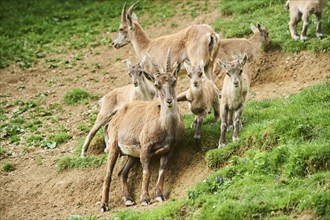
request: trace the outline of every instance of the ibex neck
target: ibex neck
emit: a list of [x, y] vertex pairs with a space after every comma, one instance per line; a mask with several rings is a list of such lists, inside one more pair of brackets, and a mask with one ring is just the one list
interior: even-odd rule
[[136, 23], [134, 23], [134, 29], [130, 31], [131, 42], [134, 48], [136, 54], [140, 59], [141, 57], [142, 51], [144, 51], [147, 47], [150, 41], [150, 39], [146, 32], [143, 29], [140, 24]]
[[260, 48], [262, 43], [262, 42], [261, 38], [260, 33], [254, 33], [254, 35], [249, 39], [251, 43], [252, 43], [255, 48]]
[[176, 125], [177, 126], [179, 119], [180, 121], [180, 116], [178, 106], [176, 101], [175, 100], [171, 108], [168, 108], [165, 104], [161, 102], [160, 109], [160, 122], [164, 129], [165, 127], [167, 131], [170, 132], [175, 129]]
[[139, 87], [143, 100], [152, 100], [154, 97], [156, 93], [156, 92], [153, 85], [146, 79], [143, 77], [141, 80], [140, 84], [139, 82]]

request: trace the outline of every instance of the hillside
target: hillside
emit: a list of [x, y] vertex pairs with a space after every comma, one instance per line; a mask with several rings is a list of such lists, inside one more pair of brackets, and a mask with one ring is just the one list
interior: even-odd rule
[[[184, 142], [171, 159], [165, 185], [168, 201], [164, 205], [154, 202], [148, 207], [137, 205], [127, 208], [122, 203], [119, 179], [114, 175], [110, 199], [110, 213], [100, 213], [100, 202], [106, 155], [92, 155], [84, 160], [78, 159], [77, 152], [95, 119], [97, 99], [112, 89], [130, 83], [126, 65], [123, 61], [128, 58], [137, 62], [131, 44], [119, 49], [111, 48], [111, 38], [115, 37], [123, 1], [115, 1], [111, 9], [109, 1], [83, 2], [76, 11], [71, 4], [54, 4], [49, 0], [45, 6], [54, 9], [63, 9], [63, 13], [58, 12], [51, 22], [60, 23], [71, 22], [72, 35], [50, 36], [62, 32], [47, 33], [43, 38], [50, 43], [42, 44], [37, 33], [46, 34], [47, 27], [30, 26], [33, 19], [42, 18], [46, 14], [31, 12], [31, 21], [25, 18], [25, 33], [14, 36], [17, 46], [4, 47], [3, 40], [1, 46], [6, 52], [1, 53], [0, 86], [0, 164], [2, 168], [0, 172], [0, 209], [1, 219], [94, 219], [98, 218], [143, 219], [179, 218], [198, 219], [214, 218], [222, 213], [227, 213], [239, 204], [232, 202], [226, 207], [219, 205], [221, 198], [230, 197], [242, 202], [242, 213], [247, 212], [246, 216], [236, 209], [232, 216], [225, 215], [221, 218], [297, 218], [306, 219], [329, 218], [329, 153], [327, 149], [329, 141], [329, 103], [330, 53], [329, 42], [330, 26], [325, 19], [324, 32], [327, 37], [320, 42], [313, 38], [305, 44], [286, 39], [285, 48], [278, 48], [287, 33], [278, 39], [275, 26], [267, 19], [264, 25], [271, 25], [270, 37], [276, 39], [257, 58], [251, 65], [252, 85], [248, 100], [247, 111], [243, 114], [244, 124], [241, 143], [229, 145], [222, 151], [216, 149], [220, 125], [212, 125], [210, 115], [205, 123], [201, 146], [196, 145], [191, 139], [194, 130], [187, 128]], [[235, 8], [220, 8], [221, 3], [227, 7], [230, 1], [173, 1], [170, 7], [162, 1], [141, 1], [136, 12], [141, 22], [152, 38], [177, 31], [192, 24], [209, 23], [220, 32], [222, 37], [249, 36], [248, 20], [240, 33], [228, 29], [231, 19], [236, 26]], [[130, 189], [137, 202], [139, 198], [142, 173], [140, 167], [135, 167], [129, 177]], [[83, 102], [72, 105], [66, 104], [63, 97], [77, 87], [89, 93]], [[269, 192], [265, 190], [265, 202], [256, 193], [268, 187], [279, 188], [283, 196], [293, 190], [292, 196], [278, 203], [269, 201], [278, 195], [279, 191]], [[276, 156], [273, 149], [288, 151], [287, 157], [274, 165], [262, 166], [268, 156]], [[229, 195], [213, 178], [217, 176], [231, 178], [227, 186], [231, 191], [236, 187], [243, 190]], [[183, 70], [179, 78], [177, 90], [182, 91], [188, 87], [188, 79]], [[156, 157], [152, 162], [151, 193], [156, 182], [158, 162]], [[187, 126], [192, 118], [185, 105], [179, 105]], [[275, 6], [263, 5], [264, 9], [274, 8], [280, 10], [279, 1], [274, 1]], [[114, 172], [116, 175], [125, 158], [120, 158]], [[306, 154], [301, 153], [298, 148], [289, 148], [292, 146], [302, 146]], [[17, 1], [16, 9], [24, 8], [22, 1]], [[242, 189], [243, 181], [247, 181], [252, 186]], [[240, 177], [252, 173], [254, 167], [258, 170], [246, 179]], [[112, 10], [117, 11], [107, 18], [105, 13]], [[284, 119], [277, 116], [277, 112], [289, 117]], [[32, 44], [35, 40], [39, 42], [37, 50]], [[288, 18], [285, 11], [281, 12], [284, 20]], [[296, 153], [297, 157], [288, 157], [291, 152]], [[299, 201], [298, 197], [305, 197], [305, 201]], [[328, 6], [325, 16], [330, 15]], [[250, 189], [256, 194], [247, 194]], [[246, 202], [255, 199], [255, 204]], [[321, 50], [317, 49], [315, 45], [321, 45]], [[26, 46], [25, 51], [17, 49]], [[36, 36], [27, 35], [32, 31]], [[274, 181], [282, 185], [272, 185]], [[279, 124], [273, 121], [278, 117]], [[309, 118], [309, 112], [315, 112]], [[9, 50], [16, 47], [16, 52]], [[294, 115], [295, 111], [299, 112], [298, 116]], [[281, 186], [290, 185], [287, 189]], [[253, 127], [256, 123], [261, 127]], [[281, 134], [286, 135], [284, 141]]]

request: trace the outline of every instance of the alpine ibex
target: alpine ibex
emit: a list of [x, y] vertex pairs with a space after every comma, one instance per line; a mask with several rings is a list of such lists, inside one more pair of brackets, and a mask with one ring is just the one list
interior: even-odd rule
[[[131, 64], [130, 60], [127, 60], [127, 65], [129, 70], [129, 74], [132, 79], [133, 83], [129, 85], [114, 89], [99, 100], [98, 105], [100, 110], [97, 116], [97, 118], [92, 128], [88, 134], [86, 138], [82, 148], [81, 157], [85, 157], [90, 143], [93, 138], [98, 130], [104, 125], [109, 122], [112, 116], [126, 103], [131, 102], [137, 100], [151, 100], [154, 98], [156, 91], [151, 81], [152, 76], [144, 71], [142, 66], [141, 66], [140, 62], [136, 65]], [[105, 131], [105, 141], [107, 144], [107, 134]], [[106, 125], [105, 128], [106, 131]]]
[[[238, 139], [239, 135], [239, 131], [241, 124], [241, 116], [243, 111], [244, 105], [248, 91], [250, 86], [249, 69], [248, 65], [246, 64], [247, 60], [247, 56], [245, 54], [243, 58], [239, 58], [230, 62], [218, 60], [219, 64], [225, 69], [227, 73], [225, 77], [222, 90], [221, 107], [220, 113], [221, 115], [221, 133], [219, 141], [219, 148], [224, 146], [226, 142], [225, 140], [227, 128], [228, 129], [234, 128], [233, 138], [232, 136], [233, 141]], [[234, 125], [233, 122], [233, 115], [234, 117]]]
[[296, 40], [299, 39], [299, 36], [296, 30], [296, 27], [298, 23], [302, 20], [303, 20], [303, 27], [300, 39], [303, 41], [307, 40], [307, 35], [306, 37], [308, 27], [309, 25], [309, 18], [311, 14], [315, 14], [316, 19], [317, 21], [316, 36], [321, 39], [324, 36], [321, 32], [322, 12], [325, 7], [326, 7], [327, 1], [328, 0], [288, 0], [285, 5], [286, 8], [289, 9], [290, 17], [289, 27], [292, 38]]
[[[269, 34], [267, 28], [261, 26], [258, 22], [256, 27], [251, 22], [250, 27], [253, 32], [253, 36], [247, 39], [245, 38], [236, 38], [222, 39], [220, 46], [218, 51], [217, 58], [221, 60], [229, 60], [237, 58], [236, 55], [241, 55], [246, 54], [250, 63], [260, 51], [262, 45], [266, 45], [270, 43], [270, 39]], [[221, 67], [215, 62], [214, 69], [214, 74], [218, 77], [221, 71]]]
[[160, 155], [160, 163], [159, 174], [156, 186], [156, 201], [165, 201], [163, 190], [164, 177], [169, 157], [172, 153], [176, 142], [181, 139], [184, 131], [184, 124], [181, 117], [176, 99], [176, 94], [175, 90], [177, 73], [180, 69], [179, 64], [172, 73], [171, 70], [170, 52], [168, 50], [165, 71], [159, 72], [159, 70], [153, 71], [155, 77], [154, 82], [158, 96], [158, 100], [146, 102], [139, 101], [128, 103], [122, 107], [112, 119], [109, 124], [108, 128], [109, 140], [109, 152], [106, 175], [104, 179], [102, 198], [102, 211], [108, 211], [109, 191], [112, 174], [119, 152], [128, 156], [128, 160], [120, 172], [120, 179], [121, 179], [125, 205], [134, 205], [133, 200], [128, 190], [127, 181], [129, 171], [137, 157], [142, 164], [143, 174], [141, 202], [143, 206], [150, 204], [150, 198], [148, 190], [150, 175], [150, 158], [156, 155]]
[[[139, 23], [136, 15], [133, 11], [134, 7], [139, 2], [135, 2], [126, 12], [126, 2], [124, 5], [121, 14], [121, 23], [118, 30], [118, 35], [113, 41], [113, 46], [117, 49], [131, 42], [138, 58], [144, 57], [148, 52], [154, 60], [152, 61], [158, 65], [164, 64], [166, 57], [166, 52], [167, 48], [171, 48], [171, 57], [172, 63], [181, 63], [186, 60], [190, 61], [192, 65], [198, 65], [202, 60], [204, 63], [205, 73], [208, 78], [212, 78], [213, 65], [217, 54], [219, 42], [219, 35], [213, 31], [213, 30], [210, 26], [205, 24], [193, 25], [178, 32], [173, 34], [151, 39]], [[152, 65], [149, 65], [148, 71], [152, 70]]]
[[212, 80], [207, 79], [203, 77], [203, 64], [196, 66], [192, 66], [185, 62], [184, 64], [190, 79], [190, 85], [189, 89], [180, 94], [177, 99], [179, 101], [188, 101], [191, 112], [196, 115], [191, 127], [197, 127], [194, 136], [194, 140], [200, 140], [201, 136], [201, 129], [204, 118], [211, 109], [212, 107], [214, 110], [214, 120], [216, 123], [219, 119], [220, 107], [220, 103], [218, 89]]

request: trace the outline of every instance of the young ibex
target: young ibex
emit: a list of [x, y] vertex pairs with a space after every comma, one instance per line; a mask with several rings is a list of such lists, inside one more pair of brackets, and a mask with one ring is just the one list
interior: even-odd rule
[[[218, 60], [219, 64], [226, 70], [227, 74], [225, 77], [222, 90], [221, 107], [221, 133], [219, 141], [219, 148], [224, 146], [226, 142], [225, 140], [226, 134], [227, 129], [230, 129], [234, 126], [233, 141], [237, 140], [239, 136], [239, 131], [241, 123], [241, 116], [243, 111], [244, 105], [249, 88], [250, 84], [249, 73], [249, 68], [247, 63], [247, 57], [245, 54], [243, 58], [239, 58], [230, 62]], [[234, 125], [233, 123], [233, 115], [234, 117]]]
[[[128, 59], [127, 64], [129, 71], [129, 75], [131, 76], [133, 83], [129, 85], [114, 89], [110, 92], [101, 98], [98, 104], [100, 110], [97, 116], [97, 118], [92, 128], [88, 134], [86, 138], [82, 148], [81, 157], [85, 157], [90, 143], [93, 138], [98, 130], [104, 125], [109, 122], [111, 118], [124, 104], [137, 100], [151, 100], [154, 98], [156, 91], [151, 81], [152, 81], [153, 76], [152, 76], [144, 71], [140, 63], [136, 65], [132, 65]], [[105, 141], [107, 145], [107, 134], [105, 131]], [[106, 125], [105, 130], [106, 132]]]
[[303, 27], [300, 39], [303, 41], [307, 40], [307, 36], [306, 36], [309, 23], [309, 20], [310, 14], [315, 14], [316, 19], [317, 21], [316, 36], [321, 39], [324, 36], [321, 32], [321, 26], [322, 12], [325, 7], [326, 7], [327, 1], [328, 0], [288, 0], [285, 5], [286, 8], [289, 9], [290, 17], [289, 27], [292, 38], [296, 40], [299, 39], [299, 36], [296, 30], [297, 23], [299, 23], [302, 19], [303, 21]]
[[[258, 23], [256, 28], [251, 22], [250, 27], [253, 32], [253, 36], [248, 39], [244, 38], [236, 38], [222, 39], [220, 45], [217, 56], [218, 59], [223, 60], [229, 60], [237, 58], [233, 56], [246, 54], [250, 63], [260, 51], [262, 45], [266, 45], [270, 43], [270, 39], [269, 34], [267, 28], [263, 27]], [[216, 62], [214, 68], [214, 73], [217, 77], [220, 74], [221, 68]]]
[[195, 114], [195, 118], [190, 127], [197, 127], [194, 135], [194, 139], [200, 140], [201, 136], [201, 128], [204, 118], [213, 106], [214, 112], [215, 122], [219, 121], [220, 106], [220, 102], [218, 93], [218, 89], [212, 81], [203, 77], [203, 64], [196, 66], [191, 66], [185, 62], [184, 64], [190, 79], [190, 85], [189, 89], [179, 95], [177, 99], [179, 101], [188, 101], [189, 103], [190, 109], [193, 114]]
[[[211, 27], [205, 24], [193, 25], [174, 34], [164, 36], [153, 39], [149, 38], [148, 34], [143, 29], [139, 23], [137, 17], [133, 11], [134, 7], [139, 2], [136, 2], [125, 12], [126, 2], [122, 10], [121, 17], [121, 22], [116, 39], [113, 40], [113, 45], [115, 48], [119, 48], [131, 42], [138, 58], [140, 58], [146, 55], [146, 53], [150, 54], [156, 64], [160, 65], [164, 63], [166, 59], [166, 48], [172, 48], [171, 57], [172, 63], [181, 63], [186, 60], [190, 61], [192, 65], [197, 65], [202, 61], [204, 62], [205, 74], [210, 79], [212, 75], [213, 65], [217, 54], [219, 42], [219, 35], [215, 33]], [[149, 71], [153, 68], [151, 64], [146, 70]]]
[[146, 102], [139, 101], [128, 103], [121, 108], [111, 120], [108, 127], [109, 141], [109, 152], [106, 175], [104, 180], [102, 198], [102, 211], [108, 210], [109, 192], [112, 174], [119, 152], [128, 156], [128, 160], [122, 169], [119, 174], [122, 184], [125, 205], [134, 205], [133, 200], [128, 190], [127, 181], [129, 171], [137, 157], [139, 158], [142, 165], [143, 173], [141, 202], [143, 206], [150, 204], [150, 198], [148, 190], [150, 175], [150, 158], [156, 155], [160, 155], [160, 163], [159, 174], [156, 186], [156, 201], [163, 201], [165, 199], [163, 191], [164, 178], [169, 156], [173, 153], [174, 144], [182, 137], [184, 130], [184, 125], [181, 117], [176, 99], [176, 94], [175, 90], [177, 73], [180, 69], [179, 64], [173, 72], [170, 71], [171, 65], [169, 51], [168, 52], [165, 72], [160, 73], [157, 71], [154, 72], [154, 84], [156, 88], [158, 96], [158, 100]]

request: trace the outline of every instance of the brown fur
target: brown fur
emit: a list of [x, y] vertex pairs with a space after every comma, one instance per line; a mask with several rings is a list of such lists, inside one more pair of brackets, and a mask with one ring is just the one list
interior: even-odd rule
[[[101, 98], [98, 104], [100, 110], [97, 116], [97, 118], [93, 126], [87, 136], [84, 143], [82, 148], [81, 157], [85, 157], [87, 154], [88, 148], [91, 141], [99, 129], [108, 122], [109, 122], [111, 118], [124, 104], [137, 100], [152, 100], [154, 97], [156, 92], [154, 86], [146, 78], [147, 73], [143, 72], [143, 68], [139, 64], [132, 66], [129, 61], [128, 66], [130, 74], [132, 78], [133, 83], [129, 85], [122, 87], [114, 89], [110, 92]], [[108, 137], [105, 131], [105, 141], [107, 142]]]
[[142, 102], [140, 101], [129, 103], [124, 106], [117, 113], [110, 122], [108, 127], [109, 141], [109, 154], [106, 175], [104, 180], [102, 198], [102, 207], [103, 211], [108, 211], [109, 191], [111, 180], [112, 172], [118, 156], [120, 152], [128, 156], [128, 160], [122, 169], [119, 175], [121, 179], [125, 205], [133, 205], [134, 203], [129, 193], [127, 183], [128, 174], [130, 169], [134, 163], [134, 158], [139, 157], [143, 170], [143, 175], [141, 199], [142, 205], [146, 205], [150, 204], [150, 198], [148, 190], [150, 175], [150, 158], [155, 155], [160, 155], [160, 165], [159, 174], [156, 186], [156, 201], [163, 201], [165, 198], [163, 193], [164, 173], [166, 170], [168, 159], [173, 151], [175, 143], [183, 137], [184, 126], [177, 103], [175, 90], [177, 69], [172, 74], [166, 67], [166, 73], [156, 74], [155, 85], [157, 89], [158, 97], [157, 101]]
[[299, 39], [299, 36], [296, 30], [296, 26], [302, 19], [303, 23], [303, 27], [302, 32], [300, 38], [303, 41], [307, 40], [307, 31], [309, 24], [309, 18], [311, 14], [315, 14], [317, 22], [316, 36], [319, 38], [323, 38], [323, 34], [321, 32], [321, 26], [322, 12], [325, 7], [326, 7], [327, 1], [328, 0], [288, 0], [285, 5], [289, 10], [290, 15], [290, 19], [289, 26], [290, 32], [293, 39]]
[[[246, 64], [247, 59], [246, 55], [241, 59], [237, 59], [230, 62], [225, 61], [223, 64], [220, 60], [219, 64], [227, 71], [227, 75], [225, 77], [222, 89], [221, 108], [221, 135], [219, 141], [219, 147], [223, 147], [227, 141], [225, 139], [226, 135], [226, 130], [230, 129], [234, 126], [233, 140], [238, 139], [239, 135], [239, 131], [241, 123], [241, 115], [243, 111], [246, 98], [250, 86], [249, 67], [247, 63]], [[234, 125], [233, 122], [233, 116], [234, 118]], [[235, 83], [237, 86], [236, 88]]]
[[190, 109], [193, 114], [195, 114], [195, 118], [191, 126], [192, 127], [196, 127], [194, 138], [199, 141], [201, 137], [201, 128], [204, 117], [205, 117], [209, 111], [210, 113], [212, 106], [214, 110], [215, 123], [219, 120], [220, 104], [218, 89], [215, 85], [213, 81], [212, 81], [203, 77], [202, 78], [203, 70], [201, 66], [196, 66], [192, 67], [186, 64], [186, 69], [190, 78], [190, 88], [184, 92], [179, 95], [177, 99], [179, 101], [188, 101], [190, 105]]
[[[257, 27], [250, 23], [250, 27], [253, 32], [253, 36], [249, 38], [236, 38], [222, 39], [217, 56], [218, 59], [223, 60], [230, 60], [238, 58], [234, 56], [246, 54], [249, 62], [253, 61], [256, 56], [259, 52], [263, 44], [268, 45], [270, 42], [269, 34], [267, 28], [263, 27], [262, 28], [258, 22]], [[215, 62], [213, 71], [216, 77], [222, 77], [221, 71], [221, 67]], [[219, 80], [221, 79], [217, 79], [217, 81]]]
[[[171, 58], [172, 62], [171, 64], [180, 63], [186, 60], [190, 61], [192, 65], [196, 65], [203, 61], [205, 65], [205, 71], [208, 78], [212, 77], [213, 64], [217, 54], [219, 43], [219, 37], [210, 26], [205, 24], [193, 25], [178, 32], [173, 34], [160, 37], [154, 39], [150, 39], [139, 23], [136, 16], [132, 11], [136, 3], [135, 2], [128, 10], [125, 18], [125, 6], [123, 9], [122, 14], [122, 18], [118, 33], [117, 38], [112, 41], [115, 48], [119, 48], [125, 45], [129, 42], [131, 42], [137, 56], [141, 59], [148, 54], [152, 57], [154, 62], [159, 66], [164, 63], [166, 56], [166, 52], [167, 48], [171, 48], [172, 52]], [[146, 68], [149, 72], [150, 69]], [[149, 68], [151, 68], [150, 63]]]

